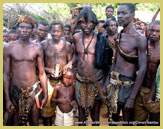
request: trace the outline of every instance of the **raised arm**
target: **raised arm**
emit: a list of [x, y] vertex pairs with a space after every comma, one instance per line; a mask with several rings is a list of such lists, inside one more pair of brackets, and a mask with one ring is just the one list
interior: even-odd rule
[[157, 16], [160, 11], [160, 8], [158, 8], [158, 9], [152, 18], [152, 21], [155, 21]]

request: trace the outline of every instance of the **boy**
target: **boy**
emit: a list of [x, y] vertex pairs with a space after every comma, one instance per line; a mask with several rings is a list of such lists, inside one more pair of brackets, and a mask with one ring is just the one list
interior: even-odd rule
[[72, 126], [74, 124], [73, 113], [73, 108], [76, 108], [77, 106], [77, 104], [75, 100], [73, 100], [74, 96], [75, 89], [73, 84], [75, 77], [75, 76], [74, 72], [70, 69], [68, 69], [66, 73], [63, 76], [63, 83], [59, 84], [56, 85], [54, 89], [51, 101], [52, 103], [56, 103], [57, 104], [56, 111], [56, 116], [55, 125], [60, 126]]

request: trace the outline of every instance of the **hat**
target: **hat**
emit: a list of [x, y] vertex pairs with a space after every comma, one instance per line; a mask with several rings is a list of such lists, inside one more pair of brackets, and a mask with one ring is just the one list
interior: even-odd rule
[[80, 12], [78, 16], [77, 17], [76, 24], [75, 22], [75, 27], [77, 27], [77, 25], [80, 29], [80, 24], [79, 23], [83, 21], [87, 23], [92, 22], [96, 25], [98, 24], [98, 20], [97, 20], [96, 16], [92, 10], [93, 9], [88, 8], [90, 7], [85, 6]]
[[19, 17], [18, 22], [17, 20], [17, 24], [22, 23], [23, 22], [32, 24], [33, 28], [35, 24], [35, 21], [29, 16], [25, 16], [27, 15]]

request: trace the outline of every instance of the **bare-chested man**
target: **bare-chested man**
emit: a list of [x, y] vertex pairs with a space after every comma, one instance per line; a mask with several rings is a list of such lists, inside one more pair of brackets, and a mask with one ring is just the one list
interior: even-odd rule
[[[99, 121], [99, 117], [100, 109], [102, 103], [99, 97], [97, 89], [92, 80], [90, 76], [95, 76], [98, 81], [102, 83], [103, 83], [103, 75], [102, 71], [95, 68], [95, 48], [97, 40], [97, 35], [94, 31], [96, 24], [97, 26], [98, 21], [95, 14], [93, 12], [90, 8], [86, 7], [84, 7], [80, 12], [79, 16], [78, 14], [76, 25], [80, 28], [81, 28], [82, 32], [77, 33], [73, 36], [73, 40], [75, 47], [75, 53], [73, 57], [72, 63], [73, 65], [76, 61], [78, 63], [77, 70], [75, 86], [75, 94], [78, 105], [79, 113], [79, 117], [78, 121], [81, 123], [78, 125], [86, 125], [86, 121], [90, 110], [91, 117], [93, 122], [97, 122]], [[90, 75], [90, 71], [93, 71], [94, 75]], [[99, 125], [99, 123], [97, 124], [92, 124], [95, 125]]]
[[71, 44], [67, 42], [66, 41], [62, 36], [63, 32], [63, 26], [62, 22], [58, 21], [55, 21], [51, 23], [50, 28], [52, 39], [51, 39], [44, 41], [41, 43], [43, 47], [44, 52], [45, 70], [49, 79], [48, 84], [48, 101], [45, 107], [44, 106], [41, 113], [44, 118], [44, 125], [52, 125], [52, 116], [54, 116], [55, 110], [55, 105], [51, 105], [50, 101], [52, 94], [54, 86], [62, 80], [62, 75], [64, 68], [64, 67], [72, 58], [73, 51], [72, 48]]
[[44, 21], [40, 21], [38, 24], [37, 31], [37, 39], [35, 40], [33, 40], [33, 42], [40, 43], [44, 40], [46, 40], [47, 34], [48, 34], [49, 26], [48, 22]]
[[[149, 28], [149, 39], [147, 53], [147, 69], [144, 80], [142, 84], [142, 87], [140, 88], [140, 92], [138, 97], [137, 97], [135, 105], [134, 118], [135, 121], [143, 121], [145, 122], [148, 118], [148, 117], [150, 110], [148, 112], [148, 107], [146, 107], [145, 103], [149, 103], [153, 101], [155, 99], [156, 83], [152, 83], [154, 82], [156, 78], [156, 74], [158, 67], [160, 63], [160, 21], [157, 20], [150, 23]], [[158, 121], [156, 120], [155, 120], [153, 121]]]
[[75, 92], [75, 88], [73, 84], [73, 83], [75, 79], [75, 73], [70, 69], [68, 69], [66, 73], [63, 76], [63, 83], [59, 84], [56, 85], [54, 89], [51, 101], [57, 104], [56, 113], [55, 125], [60, 126], [70, 126], [74, 125], [73, 110], [73, 108], [77, 108], [77, 104], [75, 100], [74, 101]]
[[[43, 90], [44, 96], [41, 107], [46, 103], [47, 99], [47, 86], [46, 75], [44, 69], [43, 56], [43, 52], [41, 46], [38, 44], [34, 44], [29, 41], [30, 35], [33, 29], [34, 25], [34, 21], [28, 16], [23, 16], [19, 18], [17, 23], [18, 27], [19, 39], [4, 47], [4, 73], [3, 77], [4, 85], [4, 90], [6, 102], [6, 108], [10, 115], [14, 114], [13, 115], [13, 125], [27, 125], [28, 119], [30, 125], [39, 125], [39, 109], [37, 109], [34, 98], [34, 97], [38, 90], [39, 92], [39, 88], [36, 75], [36, 64], [38, 65], [39, 73], [39, 79]], [[13, 108], [14, 105], [14, 110]]]
[[[109, 83], [107, 86], [107, 92], [108, 96], [107, 96], [109, 103], [108, 107], [109, 106], [110, 117], [110, 121], [112, 121], [111, 118], [115, 121], [119, 121], [120, 110], [122, 109], [123, 119], [123, 120], [127, 125], [129, 121], [132, 121], [133, 113], [133, 109], [136, 96], [140, 88], [145, 74], [146, 68], [146, 59], [147, 61], [146, 52], [146, 38], [139, 33], [135, 30], [132, 24], [132, 20], [134, 16], [135, 12], [135, 5], [131, 3], [123, 3], [118, 6], [117, 17], [118, 17], [118, 21], [120, 26], [123, 26], [123, 31], [120, 33], [119, 40], [116, 45], [117, 45], [115, 60], [112, 66], [110, 76]], [[137, 76], [136, 78], [136, 72], [139, 68], [139, 72]]]

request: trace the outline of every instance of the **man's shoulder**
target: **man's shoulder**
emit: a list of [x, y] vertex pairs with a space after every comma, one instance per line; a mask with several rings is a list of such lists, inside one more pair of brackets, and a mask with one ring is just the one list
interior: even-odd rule
[[73, 38], [78, 38], [82, 36], [82, 32], [77, 32], [79, 33], [75, 33], [73, 36]]
[[7, 43], [4, 44], [4, 48], [12, 48], [17, 46], [21, 46], [19, 45], [21, 44], [16, 41], [11, 41], [13, 42]]
[[43, 48], [46, 48], [50, 42], [50, 39], [45, 39], [47, 40], [44, 40], [40, 43]]

